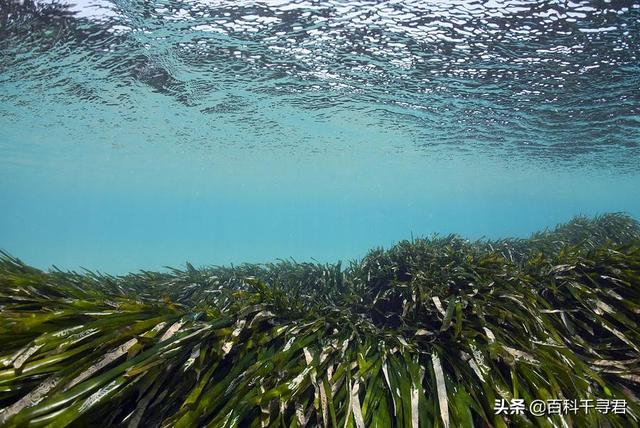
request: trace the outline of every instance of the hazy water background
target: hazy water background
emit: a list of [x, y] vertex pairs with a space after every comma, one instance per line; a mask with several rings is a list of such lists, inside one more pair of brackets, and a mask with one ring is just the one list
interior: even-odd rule
[[0, 0], [0, 247], [38, 267], [89, 268], [115, 273], [180, 265], [187, 260], [197, 265], [271, 261], [277, 258], [329, 261], [362, 257], [369, 248], [420, 235], [455, 232], [470, 238], [521, 236], [579, 215], [623, 210], [640, 219], [640, 5], [624, 1], [577, 2], [493, 1], [167, 1], [75, 0], [73, 4]]

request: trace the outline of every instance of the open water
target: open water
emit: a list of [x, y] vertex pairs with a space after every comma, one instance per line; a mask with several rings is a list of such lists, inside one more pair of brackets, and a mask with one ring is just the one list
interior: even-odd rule
[[279, 258], [327, 262], [360, 258], [371, 248], [418, 236], [457, 233], [469, 238], [523, 236], [574, 217], [622, 210], [640, 219], [640, 3], [628, 1], [370, 1], [74, 0], [70, 2], [0, 0], [0, 247], [38, 267], [85, 268], [114, 273], [181, 265], [187, 260], [195, 265], [274, 261]]

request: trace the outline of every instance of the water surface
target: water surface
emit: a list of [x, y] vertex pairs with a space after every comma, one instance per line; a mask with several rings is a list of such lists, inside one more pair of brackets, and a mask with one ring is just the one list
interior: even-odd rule
[[139, 268], [154, 269], [188, 260], [197, 265], [271, 261], [277, 258], [328, 261], [359, 258], [370, 248], [413, 236], [456, 232], [470, 238], [521, 236], [579, 215], [623, 210], [640, 219], [640, 39], [640, 5], [631, 2], [439, 1], [77, 1], [61, 3], [0, 1], [0, 247], [39, 267], [88, 268], [117, 273]]

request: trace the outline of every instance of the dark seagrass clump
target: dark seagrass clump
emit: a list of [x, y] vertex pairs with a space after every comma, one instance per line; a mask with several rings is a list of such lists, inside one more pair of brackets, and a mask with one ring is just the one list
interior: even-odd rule
[[[387, 250], [377, 249], [347, 266], [282, 261], [274, 264], [175, 269], [160, 273], [146, 271], [117, 277], [89, 272], [40, 271], [3, 252], [0, 264], [0, 426], [231, 427], [235, 426], [408, 427], [494, 427], [521, 426], [638, 427], [640, 406], [640, 225], [623, 214], [609, 214], [591, 219], [582, 217], [529, 238], [470, 242], [454, 235], [401, 242]], [[496, 403], [514, 403], [518, 398], [527, 403], [557, 399], [566, 405], [560, 413], [537, 418], [529, 412], [496, 412]], [[598, 399], [619, 405], [606, 413], [595, 408]], [[583, 400], [593, 400], [594, 408], [570, 408]], [[626, 400], [625, 413], [620, 412], [621, 400]]]

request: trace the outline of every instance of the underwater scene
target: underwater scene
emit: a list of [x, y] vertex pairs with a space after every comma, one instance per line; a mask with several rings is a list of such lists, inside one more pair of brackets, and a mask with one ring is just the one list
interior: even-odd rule
[[640, 1], [441, 0], [0, 0], [0, 427], [607, 427], [640, 427]]

